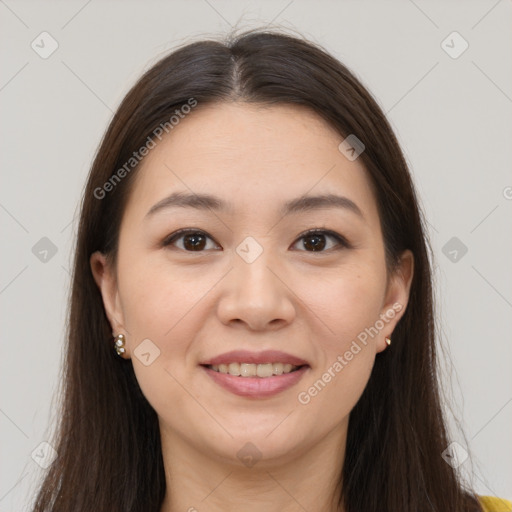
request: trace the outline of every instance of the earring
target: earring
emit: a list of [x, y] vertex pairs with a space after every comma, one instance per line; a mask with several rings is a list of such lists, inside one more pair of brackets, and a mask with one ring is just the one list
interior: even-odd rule
[[386, 344], [389, 346], [391, 345], [391, 338], [389, 337], [385, 337]]
[[125, 343], [125, 336], [122, 334], [118, 334], [116, 337], [114, 347], [118, 355], [121, 356], [127, 351], [124, 347]]

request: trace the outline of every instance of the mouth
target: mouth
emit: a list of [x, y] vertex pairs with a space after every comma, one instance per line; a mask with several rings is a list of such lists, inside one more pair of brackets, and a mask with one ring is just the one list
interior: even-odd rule
[[211, 380], [222, 389], [240, 397], [255, 399], [263, 399], [275, 396], [296, 385], [311, 368], [307, 364], [298, 366], [287, 363], [269, 363], [257, 364], [232, 362], [234, 363], [216, 365], [206, 364], [200, 365]]

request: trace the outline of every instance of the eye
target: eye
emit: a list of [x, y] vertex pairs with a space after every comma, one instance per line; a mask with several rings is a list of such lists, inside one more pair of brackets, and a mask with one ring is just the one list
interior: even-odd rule
[[174, 245], [176, 241], [183, 239], [183, 245], [177, 247], [188, 252], [200, 252], [206, 249], [211, 249], [207, 245], [207, 240], [214, 240], [202, 231], [194, 229], [183, 229], [174, 233], [164, 240], [163, 245], [164, 246]]
[[[202, 252], [206, 250], [219, 247], [210, 236], [200, 230], [188, 228], [180, 230], [172, 234], [163, 241], [162, 245], [166, 247], [172, 245], [182, 250], [189, 252]], [[350, 248], [350, 245], [344, 237], [333, 231], [314, 229], [303, 234], [294, 245], [298, 244], [300, 240], [303, 240], [303, 246], [307, 252], [326, 252], [331, 249], [338, 250], [345, 248]], [[214, 247], [208, 247], [208, 240], [214, 242]], [[331, 246], [329, 244], [325, 239], [331, 239]], [[183, 241], [181, 245], [175, 243], [179, 241]], [[333, 245], [332, 240], [336, 241]]]
[[[345, 238], [337, 233], [329, 230], [321, 230], [315, 229], [307, 232], [300, 237], [296, 243], [303, 239], [302, 247], [306, 248], [306, 252], [326, 252], [331, 249], [338, 250], [351, 247]], [[326, 241], [326, 239], [334, 239], [337, 243], [338, 247], [336, 249], [336, 244], [329, 246], [325, 251], [324, 249], [329, 245]]]

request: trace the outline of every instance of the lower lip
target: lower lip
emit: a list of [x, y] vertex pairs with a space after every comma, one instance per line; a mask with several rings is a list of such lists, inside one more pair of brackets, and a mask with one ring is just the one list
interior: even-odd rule
[[204, 366], [202, 367], [208, 375], [218, 384], [225, 389], [237, 395], [246, 397], [257, 398], [266, 398], [277, 394], [295, 385], [303, 376], [309, 368], [309, 366], [304, 366], [293, 372], [285, 374], [262, 378], [260, 377], [244, 377], [221, 373]]

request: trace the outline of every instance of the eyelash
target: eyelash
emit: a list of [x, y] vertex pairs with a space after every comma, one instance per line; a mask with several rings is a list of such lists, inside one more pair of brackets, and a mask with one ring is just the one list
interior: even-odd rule
[[[325, 229], [315, 228], [302, 233], [293, 244], [294, 245], [303, 238], [314, 235], [323, 235], [332, 237], [337, 241], [340, 247], [336, 247], [319, 251], [308, 251], [304, 250], [299, 252], [320, 253], [328, 253], [334, 250], [348, 249], [352, 248], [351, 244], [341, 235], [331, 230]], [[185, 228], [177, 231], [168, 236], [162, 243], [162, 247], [167, 247], [173, 244], [177, 240], [188, 234], [198, 234], [203, 235], [212, 240], [218, 245], [207, 233], [198, 229]], [[184, 249], [176, 248], [189, 253], [200, 253], [205, 252], [205, 250], [197, 251], [188, 251]]]

